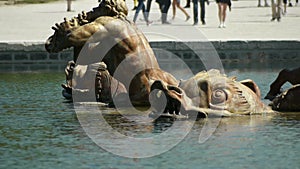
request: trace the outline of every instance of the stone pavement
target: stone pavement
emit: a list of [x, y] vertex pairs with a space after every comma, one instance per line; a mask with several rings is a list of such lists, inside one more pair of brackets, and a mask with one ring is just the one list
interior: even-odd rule
[[[172, 8], [170, 8], [168, 15], [169, 21], [173, 24], [167, 25], [162, 25], [159, 20], [160, 14], [157, 3], [153, 0], [149, 19], [153, 21], [153, 25], [147, 26], [143, 20], [142, 12], [140, 12], [137, 24], [138, 28], [142, 30], [150, 41], [180, 40], [187, 41], [200, 41], [204, 40], [217, 41], [235, 41], [260, 40], [258, 41], [273, 40], [277, 41], [286, 40], [300, 40], [300, 3], [298, 6], [288, 7], [286, 15], [282, 17], [281, 22], [271, 22], [271, 7], [257, 7], [257, 0], [241, 0], [232, 2], [232, 12], [227, 11], [227, 15], [226, 28], [218, 28], [217, 5], [214, 1], [210, 0], [210, 5], [206, 7], [206, 25], [192, 26], [193, 22], [193, 17], [192, 8], [188, 8], [187, 11], [191, 16], [190, 20], [186, 22], [184, 14], [178, 9], [175, 20], [172, 20]], [[61, 22], [65, 16], [68, 18], [75, 16], [83, 10], [88, 11], [99, 4], [96, 0], [76, 0], [72, 2], [73, 12], [66, 12], [67, 5], [66, 1], [61, 1], [45, 4], [23, 5], [0, 5], [0, 43], [32, 43], [30, 42], [43, 43], [53, 32], [50, 27], [57, 22]], [[132, 20], [134, 13], [133, 9], [133, 1], [127, 0], [128, 8], [130, 9], [128, 18]], [[182, 0], [181, 5], [185, 6], [185, 1]]]

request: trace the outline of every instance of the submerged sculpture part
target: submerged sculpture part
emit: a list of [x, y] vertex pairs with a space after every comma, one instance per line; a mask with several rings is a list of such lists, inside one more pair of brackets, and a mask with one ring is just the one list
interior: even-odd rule
[[[85, 49], [86, 53], [82, 52], [74, 57], [74, 62], [77, 62], [74, 71], [83, 72], [84, 65], [89, 65], [103, 61], [107, 66], [107, 68], [109, 75], [104, 77], [111, 78], [112, 74], [117, 81], [124, 85], [131, 100], [135, 105], [149, 105], [148, 97], [150, 92], [150, 86], [153, 81], [160, 79], [169, 84], [175, 85], [179, 82], [170, 74], [161, 70], [159, 66], [153, 51], [143, 33], [131, 22], [126, 17], [128, 8], [122, 7], [126, 2], [122, 0], [106, 0], [101, 2], [98, 8], [84, 17], [79, 17], [71, 22], [66, 20], [60, 24], [56, 24], [57, 28], [52, 36], [50, 36], [45, 45], [48, 52], [58, 52], [73, 46], [75, 51]], [[98, 17], [91, 22], [80, 25], [77, 20], [87, 19], [92, 14]], [[93, 85], [87, 83], [86, 86], [80, 86], [80, 88], [90, 89]], [[73, 81], [72, 86], [65, 85], [64, 87], [66, 91], [71, 91], [65, 88], [75, 88]], [[105, 85], [98, 83], [98, 85], [105, 86], [110, 86], [113, 84]], [[103, 89], [102, 87], [101, 91], [111, 89]], [[104, 93], [97, 93], [97, 95], [101, 95]], [[80, 64], [82, 68], [78, 68]], [[102, 76], [102, 81], [105, 81]], [[117, 6], [120, 4], [121, 8]], [[81, 54], [80, 58], [77, 57]]]
[[298, 84], [291, 87], [283, 92], [278, 96], [273, 99], [271, 104], [270, 104], [273, 110], [280, 111], [291, 112], [300, 111], [300, 98], [299, 100], [300, 94], [300, 84]]
[[[278, 75], [274, 82], [270, 85], [270, 89], [265, 98], [270, 100], [273, 102], [269, 105], [271, 106], [273, 110], [280, 111], [290, 112], [291, 111], [300, 111], [300, 86], [299, 88], [300, 82], [300, 67], [291, 70], [285, 69], [281, 70]], [[293, 86], [285, 91], [281, 92], [281, 88], [286, 82], [290, 82]]]
[[164, 84], [163, 81], [158, 81], [152, 86], [152, 90], [157, 89], [156, 95], [153, 95], [152, 99], [160, 99], [160, 95], [158, 94], [161, 90], [165, 94], [168, 101], [168, 105], [163, 111], [160, 106], [156, 105], [158, 111], [162, 111], [166, 113], [179, 114], [177, 113], [187, 114], [183, 112], [195, 111], [198, 113], [205, 114], [205, 116], [214, 115], [224, 116], [241, 115], [261, 114], [264, 113], [273, 112], [270, 108], [263, 104], [260, 99], [260, 93], [256, 84], [251, 80], [246, 80], [238, 82], [235, 77], [228, 77], [217, 70], [212, 69], [212, 70], [200, 72], [193, 77], [187, 80], [181, 81], [178, 87]]
[[284, 69], [280, 71], [277, 77], [274, 81], [270, 86], [270, 90], [269, 91], [265, 97], [265, 99], [269, 99], [271, 101], [277, 96], [281, 94], [281, 87], [287, 82], [292, 83], [290, 84], [295, 85], [300, 84], [300, 66], [299, 68], [291, 69], [293, 70]]

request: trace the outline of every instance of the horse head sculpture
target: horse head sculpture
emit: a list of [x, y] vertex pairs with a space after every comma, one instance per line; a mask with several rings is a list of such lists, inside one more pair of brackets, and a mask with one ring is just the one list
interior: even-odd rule
[[278, 95], [281, 93], [281, 89], [282, 85], [283, 85], [287, 82], [291, 83], [293, 85], [300, 84], [300, 67], [291, 70], [285, 69], [281, 70], [278, 75], [274, 82], [270, 85], [270, 89], [266, 96], [265, 95], [265, 99], [269, 99], [271, 101]]
[[69, 40], [68, 36], [70, 32], [80, 26], [80, 25], [77, 18], [73, 18], [72, 20], [67, 20], [65, 17], [63, 22], [59, 24], [57, 23], [51, 28], [55, 31], [53, 35], [48, 38], [45, 44], [45, 49], [50, 53], [56, 53], [68, 48], [75, 46]]
[[75, 62], [78, 54], [79, 54], [80, 50], [84, 44], [85, 40], [84, 42], [80, 41], [80, 42], [72, 40], [70, 40], [70, 33], [77, 28], [86, 24], [92, 22], [96, 19], [101, 16], [111, 16], [126, 17], [128, 13], [128, 10], [124, 0], [104, 0], [100, 2], [99, 6], [88, 12], [87, 13], [83, 11], [80, 15], [79, 13], [78, 16], [68, 20], [64, 17], [64, 21], [60, 23], [56, 23], [52, 28], [54, 30], [54, 34], [49, 37], [46, 41], [45, 46], [46, 50], [50, 53], [56, 53], [68, 48], [73, 47], [75, 51], [74, 55], [74, 60]]

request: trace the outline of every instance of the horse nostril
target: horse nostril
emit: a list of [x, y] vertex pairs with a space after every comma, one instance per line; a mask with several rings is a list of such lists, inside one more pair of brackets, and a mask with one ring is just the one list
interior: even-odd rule
[[52, 46], [51, 48], [52, 44], [51, 46], [52, 37], [50, 37], [46, 40], [45, 45], [45, 50], [46, 48], [47, 52], [51, 52], [52, 50]]
[[49, 43], [46, 43], [45, 46], [45, 48], [47, 52], [51, 52], [51, 48]]

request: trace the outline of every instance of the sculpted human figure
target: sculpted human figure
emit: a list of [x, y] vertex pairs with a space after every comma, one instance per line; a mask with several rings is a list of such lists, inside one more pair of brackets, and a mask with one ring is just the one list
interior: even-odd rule
[[[57, 24], [53, 28], [55, 32], [47, 41], [45, 46], [48, 52], [58, 52], [70, 47], [74, 47], [75, 50], [83, 50], [88, 52], [78, 58], [75, 55], [74, 60], [77, 64], [87, 65], [103, 61], [107, 65], [107, 69], [110, 75], [115, 74], [116, 80], [126, 87], [126, 91], [122, 92], [128, 92], [131, 100], [135, 105], [149, 105], [148, 96], [150, 92], [150, 86], [153, 81], [158, 80], [162, 80], [167, 83], [173, 85], [177, 85], [177, 80], [170, 74], [161, 70], [156, 59], [153, 51], [144, 35], [126, 18], [127, 12], [127, 8], [124, 0], [103, 0], [100, 4], [95, 13], [91, 12], [80, 16], [70, 21], [66, 20], [61, 24]], [[76, 88], [74, 81], [71, 86], [64, 86], [64, 88]], [[78, 71], [81, 72], [84, 70], [76, 69], [81, 67], [77, 65], [74, 69], [74, 72]], [[108, 79], [103, 79], [106, 76], [100, 76], [103, 80], [97, 80], [101, 83], [104, 82]], [[89, 88], [93, 85], [86, 85], [85, 88]], [[111, 90], [109, 89], [102, 89], [102, 91], [107, 90]], [[89, 23], [89, 19], [94, 21]], [[100, 75], [102, 70], [99, 70]], [[94, 19], [97, 15], [98, 17]]]
[[[70, 62], [66, 68], [67, 84], [63, 86], [68, 95], [72, 95], [69, 91], [75, 91], [84, 92], [92, 90], [96, 96], [96, 100], [107, 103], [111, 103], [113, 98], [123, 103], [128, 102], [128, 99], [123, 95], [128, 93], [132, 105], [148, 106], [151, 102], [160, 111], [178, 114], [180, 112], [184, 113], [195, 112], [206, 117], [209, 114], [227, 115], [238, 114], [250, 114], [261, 113], [267, 110], [259, 99], [260, 93], [256, 84], [251, 81], [236, 82], [235, 79], [229, 78], [214, 69], [208, 72], [200, 72], [194, 77], [185, 81], [178, 82], [172, 75], [160, 69], [154, 53], [145, 37], [130, 21], [126, 19], [127, 12], [127, 8], [123, 0], [103, 0], [100, 4], [95, 13], [92, 12], [80, 15], [72, 20], [66, 20], [52, 28], [56, 31], [49, 37], [45, 46], [48, 52], [58, 52], [70, 47], [74, 47], [75, 53], [74, 62]], [[161, 96], [162, 91], [167, 99], [167, 107], [162, 107]], [[80, 84], [74, 76], [83, 81]], [[206, 76], [209, 74], [213, 76]]]

